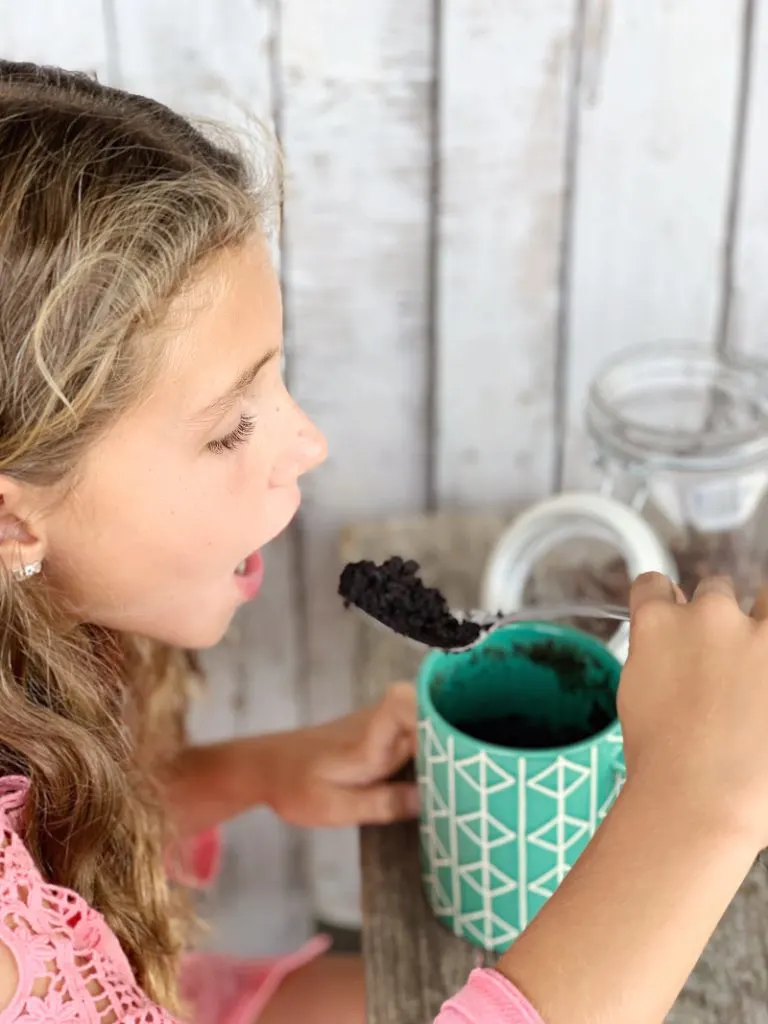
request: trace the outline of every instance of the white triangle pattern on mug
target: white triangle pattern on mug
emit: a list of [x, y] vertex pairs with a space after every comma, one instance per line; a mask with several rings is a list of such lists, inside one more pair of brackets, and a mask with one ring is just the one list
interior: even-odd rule
[[[609, 798], [598, 808], [592, 779], [596, 763], [589, 767], [562, 757], [531, 778], [525, 776], [526, 762], [522, 757], [515, 762], [516, 777], [485, 750], [457, 760], [453, 736], [447, 737], [444, 746], [428, 720], [420, 722], [421, 748], [419, 783], [422, 800], [421, 838], [424, 855], [424, 884], [434, 913], [458, 934], [470, 934], [489, 949], [504, 949], [520, 932], [495, 914], [494, 899], [520, 890], [520, 930], [528, 924], [527, 894], [550, 897], [571, 868], [569, 851], [604, 818], [624, 782], [620, 776]], [[520, 778], [527, 789], [552, 800], [552, 817], [526, 836], [527, 843], [517, 844], [517, 832], [482, 808], [463, 815], [457, 814], [455, 788], [450, 781], [454, 774], [467, 785], [490, 796], [518, 786]], [[555, 864], [537, 877], [529, 877], [525, 849], [533, 845], [555, 857]], [[519, 854], [514, 857], [515, 879], [491, 864], [491, 853], [509, 844], [516, 844]], [[568, 799], [586, 787], [590, 790], [590, 812], [587, 820], [568, 811]], [[484, 900], [483, 909], [462, 913], [461, 900], [462, 884], [475, 890]], [[477, 848], [477, 855], [469, 865], [457, 868], [459, 836], [464, 850], [469, 842]], [[442, 778], [448, 778], [448, 792], [442, 795], [437, 791], [435, 774], [438, 767]], [[623, 738], [618, 731], [606, 738], [620, 749]]]

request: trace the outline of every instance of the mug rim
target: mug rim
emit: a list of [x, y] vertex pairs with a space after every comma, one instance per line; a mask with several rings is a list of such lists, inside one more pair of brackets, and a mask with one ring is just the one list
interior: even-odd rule
[[[611, 723], [598, 732], [575, 743], [561, 746], [541, 748], [528, 748], [505, 746], [477, 739], [451, 723], [438, 711], [432, 698], [431, 687], [431, 678], [434, 668], [434, 663], [443, 658], [457, 656], [434, 648], [421, 660], [416, 677], [419, 720], [419, 725], [431, 719], [436, 720], [444, 726], [448, 732], [469, 741], [484, 750], [526, 758], [562, 756], [568, 753], [587, 750], [596, 743], [605, 738], [621, 723], [617, 713]], [[498, 633], [515, 631], [521, 628], [536, 627], [537, 631], [551, 636], [576, 635], [597, 653], [615, 663], [621, 675], [622, 664], [607, 646], [596, 638], [575, 627], [546, 621], [526, 620], [504, 626], [485, 637], [478, 643], [477, 648], [489, 641]], [[424, 716], [422, 710], [428, 712]]]

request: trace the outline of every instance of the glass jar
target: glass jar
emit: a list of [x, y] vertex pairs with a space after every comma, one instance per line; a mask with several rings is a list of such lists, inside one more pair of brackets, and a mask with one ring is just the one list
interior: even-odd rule
[[[720, 361], [701, 347], [676, 345], [628, 350], [603, 366], [590, 388], [585, 418], [603, 493], [571, 492], [538, 502], [510, 523], [493, 548], [483, 574], [481, 602], [483, 609], [509, 611], [528, 606], [567, 602], [627, 604], [631, 580], [641, 572], [658, 571], [678, 580], [689, 596], [701, 578], [715, 573], [732, 576], [745, 609], [768, 574], [768, 364], [737, 365]], [[582, 617], [572, 623], [602, 639], [620, 659], [626, 656], [629, 630], [605, 619], [586, 620]]]
[[585, 421], [601, 480], [601, 492], [641, 512], [662, 535], [677, 562], [681, 586], [689, 594], [703, 575], [722, 574], [733, 576], [741, 602], [747, 606], [766, 577], [768, 543], [768, 368], [760, 363], [740, 364], [719, 360], [714, 354], [694, 345], [647, 346], [624, 352], [603, 366], [590, 386]]

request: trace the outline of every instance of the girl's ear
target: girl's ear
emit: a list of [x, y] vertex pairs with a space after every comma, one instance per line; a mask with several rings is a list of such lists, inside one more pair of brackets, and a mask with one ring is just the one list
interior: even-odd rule
[[23, 579], [40, 571], [45, 554], [45, 546], [43, 540], [29, 524], [29, 497], [25, 487], [9, 477], [0, 475], [0, 559], [6, 570], [18, 579]]

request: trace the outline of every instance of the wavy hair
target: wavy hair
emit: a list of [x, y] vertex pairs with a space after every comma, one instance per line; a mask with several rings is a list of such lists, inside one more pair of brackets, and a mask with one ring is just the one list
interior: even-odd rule
[[[213, 139], [158, 102], [101, 85], [87, 76], [31, 64], [0, 61], [0, 473], [33, 485], [65, 485], [75, 478], [84, 451], [139, 399], [159, 366], [161, 345], [151, 340], [169, 305], [217, 253], [242, 245], [279, 210], [279, 174], [275, 160], [265, 162], [258, 180], [237, 148]], [[164, 737], [172, 735], [192, 668], [189, 655], [153, 642], [70, 621], [47, 588], [44, 574], [19, 585], [5, 572], [0, 585], [0, 773], [23, 773], [31, 780], [25, 831], [28, 846], [46, 879], [75, 890], [102, 913], [120, 941], [142, 987], [159, 1003], [178, 1009], [177, 968], [191, 914], [165, 875], [169, 837], [157, 783]], [[126, 705], [131, 704], [136, 728], [127, 726]]]

